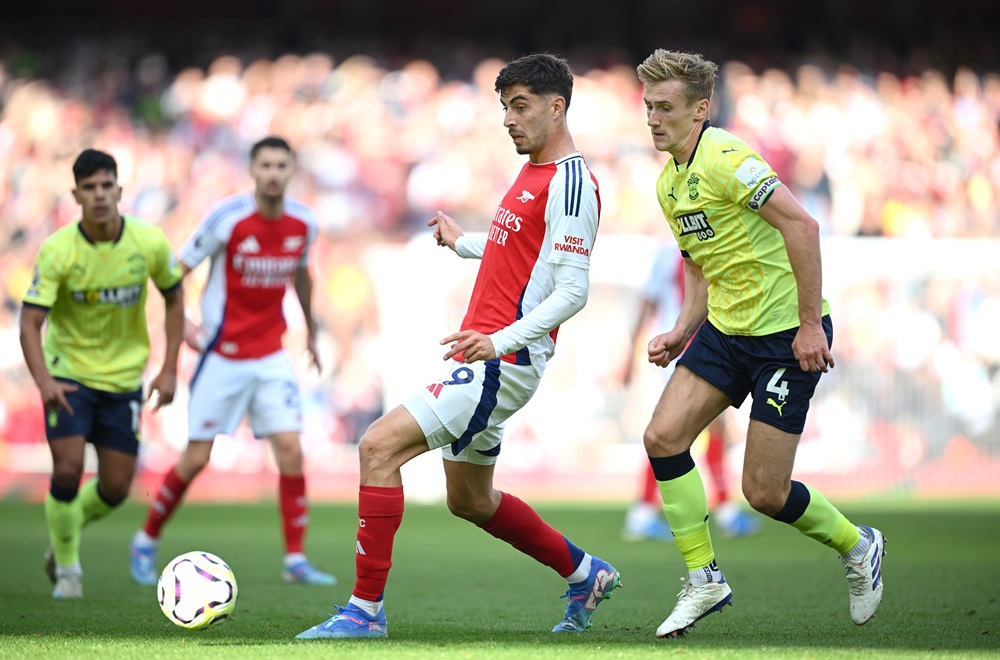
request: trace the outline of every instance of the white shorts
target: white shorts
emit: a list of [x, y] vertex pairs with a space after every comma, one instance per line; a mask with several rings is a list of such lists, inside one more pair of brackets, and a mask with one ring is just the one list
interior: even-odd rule
[[413, 415], [423, 432], [430, 449], [441, 448], [443, 459], [485, 465], [494, 465], [500, 450], [505, 420], [529, 401], [537, 389], [540, 379], [533, 366], [512, 364], [498, 360], [468, 364], [452, 360], [442, 378], [401, 404]]
[[234, 434], [244, 416], [248, 416], [251, 428], [256, 437], [262, 438], [277, 432], [302, 431], [302, 412], [298, 385], [292, 362], [284, 350], [261, 358], [238, 360], [230, 359], [212, 351], [201, 358], [191, 382], [188, 415], [189, 439], [193, 441], [213, 440], [218, 434]]

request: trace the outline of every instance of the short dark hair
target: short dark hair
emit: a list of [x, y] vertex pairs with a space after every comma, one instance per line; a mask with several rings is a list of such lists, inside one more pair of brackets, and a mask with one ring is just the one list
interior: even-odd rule
[[109, 154], [95, 149], [87, 149], [81, 152], [75, 161], [72, 167], [75, 183], [94, 174], [99, 171], [105, 170], [111, 172], [117, 180], [118, 173], [116, 160]]
[[252, 162], [255, 159], [259, 151], [264, 148], [274, 148], [283, 149], [291, 154], [292, 150], [288, 142], [283, 138], [275, 136], [268, 136], [254, 143], [250, 151], [250, 158]]
[[567, 110], [570, 105], [573, 85], [573, 74], [566, 59], [547, 53], [540, 53], [521, 57], [510, 62], [500, 70], [495, 83], [495, 91], [500, 94], [513, 85], [518, 84], [524, 85], [531, 93], [540, 95], [553, 94], [565, 98]]

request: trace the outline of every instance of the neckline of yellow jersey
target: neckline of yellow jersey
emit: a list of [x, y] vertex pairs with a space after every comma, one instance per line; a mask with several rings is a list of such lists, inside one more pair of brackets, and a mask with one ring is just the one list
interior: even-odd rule
[[77, 222], [78, 231], [83, 238], [89, 243], [96, 246], [100, 243], [107, 243], [109, 242], [115, 244], [119, 243], [124, 232], [126, 221], [126, 217], [124, 214], [120, 214], [121, 224], [118, 234], [112, 241], [95, 241], [84, 232], [83, 221], [81, 220]]
[[[710, 120], [706, 119], [703, 125], [697, 141], [687, 162], [684, 166], [684, 170], [690, 168], [697, 153], [698, 147], [703, 136], [706, 130], [712, 127]], [[675, 167], [675, 171], [679, 172], [682, 171], [675, 158], [673, 159]]]

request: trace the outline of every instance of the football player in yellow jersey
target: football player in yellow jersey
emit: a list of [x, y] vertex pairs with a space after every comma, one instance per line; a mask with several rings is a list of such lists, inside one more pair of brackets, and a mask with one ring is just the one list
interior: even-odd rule
[[[46, 553], [46, 569], [55, 585], [54, 598], [82, 598], [82, 573], [79, 558], [81, 528], [109, 513], [127, 497], [135, 469], [140, 433], [140, 415], [143, 402], [142, 376], [150, 351], [145, 309], [148, 279], [152, 279], [164, 297], [166, 342], [162, 367], [149, 386], [150, 395], [156, 394], [154, 411], [174, 400], [177, 366], [184, 325], [181, 273], [161, 229], [118, 212], [121, 195], [115, 159], [107, 153], [87, 148], [74, 161], [74, 198], [81, 208], [82, 219], [54, 232], [41, 246], [31, 284], [25, 296], [20, 321], [20, 340], [25, 362], [39, 390], [46, 412], [46, 433], [53, 462], [51, 485], [45, 504], [51, 546]], [[98, 474], [81, 487], [86, 442], [94, 445], [98, 459]]]
[[743, 493], [753, 508], [836, 550], [846, 570], [851, 618], [858, 626], [871, 619], [882, 598], [881, 562], [885, 540], [880, 530], [853, 524], [817, 491], [790, 478], [810, 399], [822, 373], [833, 367], [830, 311], [821, 294], [821, 261], [818, 223], [803, 209], [763, 159], [741, 139], [708, 123], [717, 65], [697, 54], [657, 50], [636, 68], [643, 85], [647, 119], [655, 148], [670, 155], [656, 187], [660, 205], [685, 259], [685, 296], [674, 327], [648, 342], [648, 361], [663, 368], [683, 352], [645, 431], [644, 444], [661, 491], [665, 513], [689, 573], [673, 611], [655, 632], [659, 638], [684, 635], [698, 620], [732, 602], [732, 590], [717, 563], [709, 531], [706, 491], [689, 450], [699, 433], [729, 406], [739, 407], [749, 394], [752, 398], [742, 481]]

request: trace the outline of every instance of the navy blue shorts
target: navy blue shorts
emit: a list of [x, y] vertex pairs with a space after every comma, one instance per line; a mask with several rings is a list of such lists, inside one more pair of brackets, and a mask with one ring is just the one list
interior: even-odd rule
[[74, 411], [73, 416], [63, 409], [46, 411], [46, 436], [49, 441], [64, 437], [80, 435], [95, 446], [108, 447], [134, 456], [138, 454], [142, 400], [142, 388], [133, 392], [117, 393], [94, 389], [68, 379], [57, 380], [78, 385], [77, 391], [65, 393], [67, 401]]
[[[810, 402], [822, 374], [803, 371], [792, 350], [792, 343], [799, 328], [762, 336], [730, 336], [722, 333], [706, 320], [699, 329], [678, 362], [726, 394], [734, 407], [740, 407], [748, 394], [752, 394], [751, 418], [793, 434], [802, 434]], [[823, 317], [822, 325], [832, 349], [833, 332], [832, 321], [829, 315]]]

